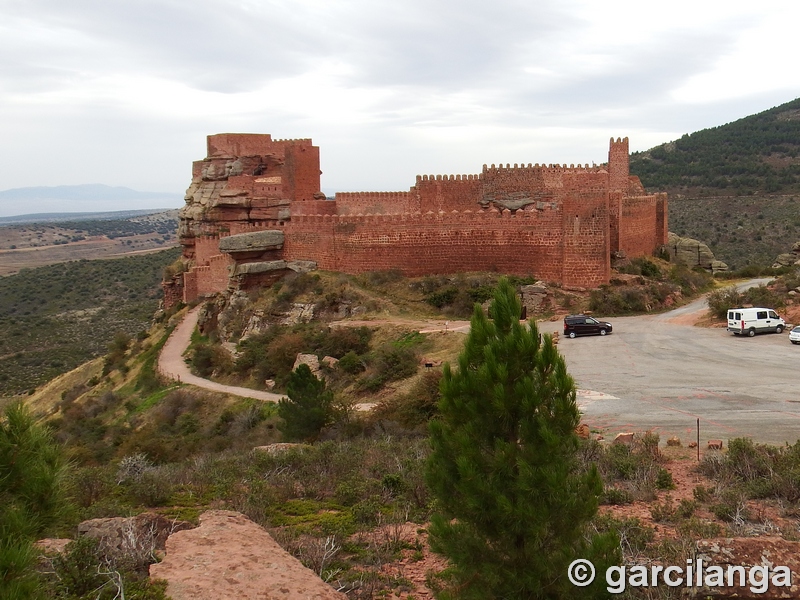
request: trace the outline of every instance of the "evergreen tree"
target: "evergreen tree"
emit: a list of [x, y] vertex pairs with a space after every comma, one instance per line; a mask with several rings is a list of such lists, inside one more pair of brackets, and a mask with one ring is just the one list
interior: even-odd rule
[[283, 421], [277, 428], [289, 439], [298, 440], [312, 440], [318, 436], [322, 428], [332, 422], [333, 412], [333, 393], [326, 389], [325, 382], [317, 378], [306, 364], [301, 364], [290, 375], [287, 391], [288, 399], [281, 399], [278, 406], [278, 414]]
[[0, 422], [0, 599], [35, 598], [38, 582], [33, 567], [36, 555], [31, 544], [52, 525], [66, 507], [62, 483], [65, 466], [61, 451], [46, 429], [36, 424], [30, 414], [20, 405], [13, 405], [6, 409], [4, 417]]
[[[440, 597], [483, 600], [597, 598], [609, 596], [604, 583], [605, 568], [620, 561], [618, 541], [614, 535], [588, 536], [587, 523], [596, 513], [603, 484], [595, 467], [581, 471], [577, 457], [579, 440], [574, 432], [579, 422], [574, 383], [548, 334], [542, 342], [535, 324], [520, 325], [521, 307], [513, 287], [502, 278], [491, 305], [492, 323], [476, 304], [469, 334], [455, 372], [446, 364], [441, 388], [440, 417], [430, 423], [432, 450], [425, 477], [441, 511], [432, 518], [430, 538], [432, 548], [450, 559], [451, 585]], [[594, 561], [598, 573], [591, 587], [575, 588], [566, 577], [569, 564], [578, 557]]]

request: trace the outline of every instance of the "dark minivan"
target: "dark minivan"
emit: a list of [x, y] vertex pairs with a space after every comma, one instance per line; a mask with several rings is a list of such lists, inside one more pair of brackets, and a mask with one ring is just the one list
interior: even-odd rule
[[583, 315], [570, 315], [564, 318], [564, 335], [573, 338], [580, 335], [599, 335], [603, 336], [612, 332], [612, 326], [609, 322], [600, 321], [589, 316]]

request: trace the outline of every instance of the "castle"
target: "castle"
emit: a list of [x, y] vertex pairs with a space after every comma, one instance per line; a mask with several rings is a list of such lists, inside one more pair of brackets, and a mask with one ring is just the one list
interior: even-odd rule
[[638, 178], [629, 174], [629, 139], [611, 139], [607, 164], [601, 166], [518, 164], [483, 166], [481, 173], [464, 175], [417, 175], [415, 185], [405, 192], [345, 192], [330, 200], [320, 191], [319, 149], [309, 139], [273, 140], [269, 134], [222, 134], [207, 136], [207, 158], [193, 163], [192, 179], [180, 217], [179, 236], [188, 270], [164, 284], [166, 306], [192, 301], [231, 288], [245, 289], [270, 284], [289, 272], [316, 268], [347, 273], [398, 269], [408, 276], [474, 271], [491, 271], [532, 276], [570, 288], [591, 288], [609, 282], [611, 255], [646, 256], [667, 242], [667, 197], [664, 193], [647, 194]]

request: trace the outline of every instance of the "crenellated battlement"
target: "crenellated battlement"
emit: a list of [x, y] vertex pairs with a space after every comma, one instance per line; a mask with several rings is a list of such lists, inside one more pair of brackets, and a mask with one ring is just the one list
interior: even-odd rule
[[312, 146], [312, 138], [298, 138], [296, 139], [276, 139], [271, 141], [277, 144], [292, 144], [297, 145]]
[[467, 210], [412, 212], [389, 214], [373, 214], [369, 213], [324, 215], [297, 215], [292, 217], [289, 228], [302, 225], [328, 225], [346, 223], [365, 223], [376, 224], [415, 223], [422, 224], [436, 221], [455, 222], [474, 221], [488, 219], [506, 218], [519, 219], [536, 219], [546, 212], [556, 211], [560, 209], [556, 203], [539, 203], [541, 206], [528, 210], [520, 210], [512, 211], [508, 209], [500, 210], [493, 207], [487, 209]]
[[369, 200], [376, 199], [382, 200], [396, 198], [406, 198], [410, 196], [410, 192], [337, 192], [335, 196], [336, 201], [362, 200], [363, 199]]
[[464, 174], [436, 175], [430, 174], [432, 175], [416, 175], [416, 182], [419, 183], [423, 181], [473, 181], [481, 178], [481, 174]]
[[484, 163], [482, 173], [485, 174], [492, 172], [521, 171], [528, 171], [539, 172], [544, 171], [552, 173], [588, 173], [595, 173], [603, 171], [603, 165], [594, 165], [590, 166], [587, 162], [586, 165], [576, 164], [550, 164], [528, 163], [527, 165], [516, 163], [512, 166], [509, 162], [504, 165], [502, 164], [497, 165], [493, 164], [489, 167]]

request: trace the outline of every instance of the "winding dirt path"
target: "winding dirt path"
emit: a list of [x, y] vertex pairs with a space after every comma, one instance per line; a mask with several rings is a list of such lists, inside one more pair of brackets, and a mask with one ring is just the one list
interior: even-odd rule
[[159, 373], [170, 379], [213, 391], [225, 393], [247, 398], [252, 398], [270, 402], [277, 402], [286, 396], [278, 394], [246, 388], [221, 384], [197, 376], [191, 373], [183, 358], [183, 354], [190, 343], [192, 333], [196, 325], [201, 305], [190, 311], [172, 333], [162, 349], [158, 361], [158, 369]]

